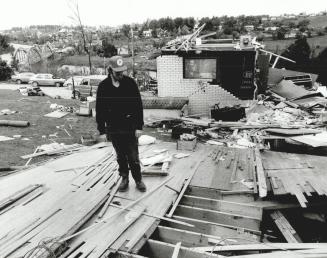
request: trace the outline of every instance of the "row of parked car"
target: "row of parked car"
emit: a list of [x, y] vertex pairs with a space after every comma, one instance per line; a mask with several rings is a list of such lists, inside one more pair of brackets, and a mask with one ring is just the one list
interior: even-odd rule
[[37, 86], [41, 85], [44, 86], [54, 86], [59, 87], [64, 85], [65, 81], [65, 79], [61, 78], [57, 78], [55, 77], [51, 74], [36, 74], [28, 72], [24, 73], [21, 73], [13, 75], [12, 75], [11, 79], [18, 84], [24, 83], [28, 83], [34, 85], [32, 86]]
[[16, 74], [11, 77], [11, 80], [18, 84], [26, 83], [31, 84], [32, 87], [35, 88], [39, 86], [53, 86], [60, 87], [64, 86], [71, 90], [73, 95], [77, 98], [82, 99], [88, 96], [95, 96], [99, 83], [106, 78], [106, 75], [97, 75], [81, 76], [77, 76], [71, 77], [66, 80], [62, 78], [57, 78], [51, 74], [36, 74], [29, 72], [22, 73]]

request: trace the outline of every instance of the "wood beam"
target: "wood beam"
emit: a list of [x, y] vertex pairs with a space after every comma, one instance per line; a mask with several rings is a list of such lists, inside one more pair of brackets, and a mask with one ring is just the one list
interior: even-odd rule
[[204, 220], [210, 222], [238, 227], [241, 228], [246, 228], [246, 229], [259, 231], [260, 227], [261, 220], [256, 218], [243, 216], [238, 214], [234, 214], [225, 212], [216, 211], [205, 209], [188, 206], [183, 205], [179, 205], [175, 211], [175, 215], [180, 216], [187, 217], [200, 220]]
[[175, 228], [186, 230], [203, 234], [220, 236], [233, 237], [242, 237], [248, 239], [256, 239], [256, 234], [257, 236], [261, 235], [261, 231], [249, 230], [240, 227], [236, 227], [234, 226], [215, 223], [202, 220], [195, 219], [179, 216], [174, 215], [173, 218], [187, 222], [191, 223], [196, 226], [195, 227], [191, 229], [182, 225], [177, 225], [169, 223], [165, 224]]
[[169, 218], [171, 218], [184, 194], [186, 191], [195, 173], [199, 167], [202, 162], [204, 161], [204, 159], [200, 159], [202, 160], [199, 160], [193, 169], [190, 175], [184, 183], [183, 187], [178, 196], [169, 212], [166, 216]]
[[190, 185], [186, 191], [186, 195], [190, 195], [200, 197], [215, 199], [220, 200], [232, 201], [245, 203], [246, 202], [253, 202], [254, 198], [253, 191], [222, 191], [217, 189], [211, 188], [194, 186]]
[[258, 183], [259, 194], [260, 198], [266, 197], [267, 195], [267, 188], [265, 172], [263, 166], [260, 152], [258, 148], [255, 148], [255, 158], [257, 175]]
[[211, 250], [218, 251], [255, 251], [288, 250], [309, 250], [313, 249], [322, 250], [326, 251], [327, 245], [326, 243], [259, 243], [257, 244], [235, 245], [230, 245], [218, 246], [213, 249], [213, 247], [207, 246], [209, 247], [204, 247], [192, 248], [192, 250], [205, 251], [213, 251]]
[[[147, 243], [148, 251], [149, 252], [149, 256], [153, 258], [172, 257], [175, 246], [170, 244], [159, 241], [149, 239]], [[179, 257], [196, 258], [205, 258], [222, 257], [215, 254], [211, 254], [203, 252], [197, 252], [185, 247], [180, 247], [179, 252]]]
[[[192, 247], [209, 246], [212, 241], [213, 243], [213, 240], [218, 241], [216, 242], [220, 241], [224, 238], [223, 237], [217, 236], [198, 233], [186, 230], [179, 229], [168, 227], [162, 226], [158, 226], [157, 231], [155, 235], [158, 239], [160, 241], [172, 244], [176, 244], [178, 242], [182, 242], [182, 245], [186, 247]], [[245, 241], [230, 239], [232, 240], [226, 239], [228, 240], [224, 240], [224, 243], [231, 244], [238, 244], [242, 243]], [[248, 241], [244, 242], [247, 243], [248, 243]]]
[[301, 239], [295, 230], [286, 218], [281, 211], [275, 211], [270, 214], [270, 215], [273, 220], [278, 228], [285, 238], [288, 243], [302, 243], [302, 241]]
[[175, 245], [172, 256], [170, 257], [173, 258], [178, 258], [181, 247], [181, 242], [179, 242]]
[[110, 257], [115, 258], [146, 258], [146, 256], [143, 256], [131, 253], [120, 251], [118, 251], [118, 252], [110, 256]]
[[246, 203], [232, 202], [208, 198], [200, 197], [189, 195], [184, 195], [184, 196], [179, 204], [195, 207], [201, 208], [218, 211], [233, 213], [240, 214], [246, 216], [253, 217], [258, 219], [262, 219], [262, 208], [255, 205]]

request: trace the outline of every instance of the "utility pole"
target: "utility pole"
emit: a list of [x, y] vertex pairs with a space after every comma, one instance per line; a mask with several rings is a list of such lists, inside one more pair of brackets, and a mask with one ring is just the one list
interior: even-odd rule
[[106, 61], [104, 56], [103, 58], [104, 71], [104, 75], [106, 75]]
[[131, 28], [131, 39], [132, 45], [131, 49], [132, 53], [132, 74], [133, 78], [135, 76], [134, 67], [134, 35], [133, 28]]

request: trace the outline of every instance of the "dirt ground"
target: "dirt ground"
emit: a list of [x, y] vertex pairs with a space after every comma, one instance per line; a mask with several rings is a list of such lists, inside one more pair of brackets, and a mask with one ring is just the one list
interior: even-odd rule
[[[95, 118], [91, 117], [78, 116], [74, 113], [71, 113], [62, 118], [53, 118], [45, 117], [44, 115], [51, 112], [50, 104], [54, 103], [68, 107], [73, 107], [78, 108], [80, 104], [80, 100], [66, 99], [54, 99], [47, 96], [28, 96], [30, 97], [23, 96], [16, 90], [1, 89], [0, 83], [0, 111], [4, 109], [9, 109], [18, 113], [7, 115], [0, 115], [0, 120], [18, 120], [29, 121], [31, 125], [28, 127], [16, 127], [0, 126], [0, 136], [12, 137], [15, 135], [21, 135], [21, 137], [13, 140], [5, 141], [0, 141], [0, 168], [3, 167], [24, 165], [27, 160], [22, 159], [20, 156], [33, 153], [37, 146], [54, 142], [69, 144], [77, 143], [81, 143], [81, 135], [93, 135], [97, 133]], [[170, 134], [159, 129], [153, 128], [144, 128], [144, 134], [153, 136], [161, 140], [172, 141]], [[38, 158], [34, 158], [31, 164], [45, 159], [49, 159], [49, 155]], [[62, 129], [66, 129], [71, 136], [70, 136]], [[50, 136], [55, 133], [57, 137]]]

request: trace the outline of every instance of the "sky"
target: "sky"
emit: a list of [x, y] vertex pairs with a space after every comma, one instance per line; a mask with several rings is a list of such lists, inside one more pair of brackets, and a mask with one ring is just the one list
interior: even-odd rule
[[31, 25], [75, 25], [74, 21], [69, 17], [73, 16], [73, 12], [70, 6], [77, 1], [79, 6], [80, 14], [84, 25], [97, 26], [116, 26], [124, 24], [141, 23], [149, 19], [158, 19], [164, 17], [192, 17], [196, 18], [218, 16], [259, 15], [263, 14], [276, 15], [287, 13], [292, 13], [297, 14], [301, 12], [312, 13], [316, 13], [327, 9], [326, 0], [312, 0], [308, 1], [294, 0], [269, 0], [271, 1], [257, 0], [187, 0], [113, 0], [1, 0], [0, 9], [0, 30], [8, 29], [12, 27], [25, 27]]

